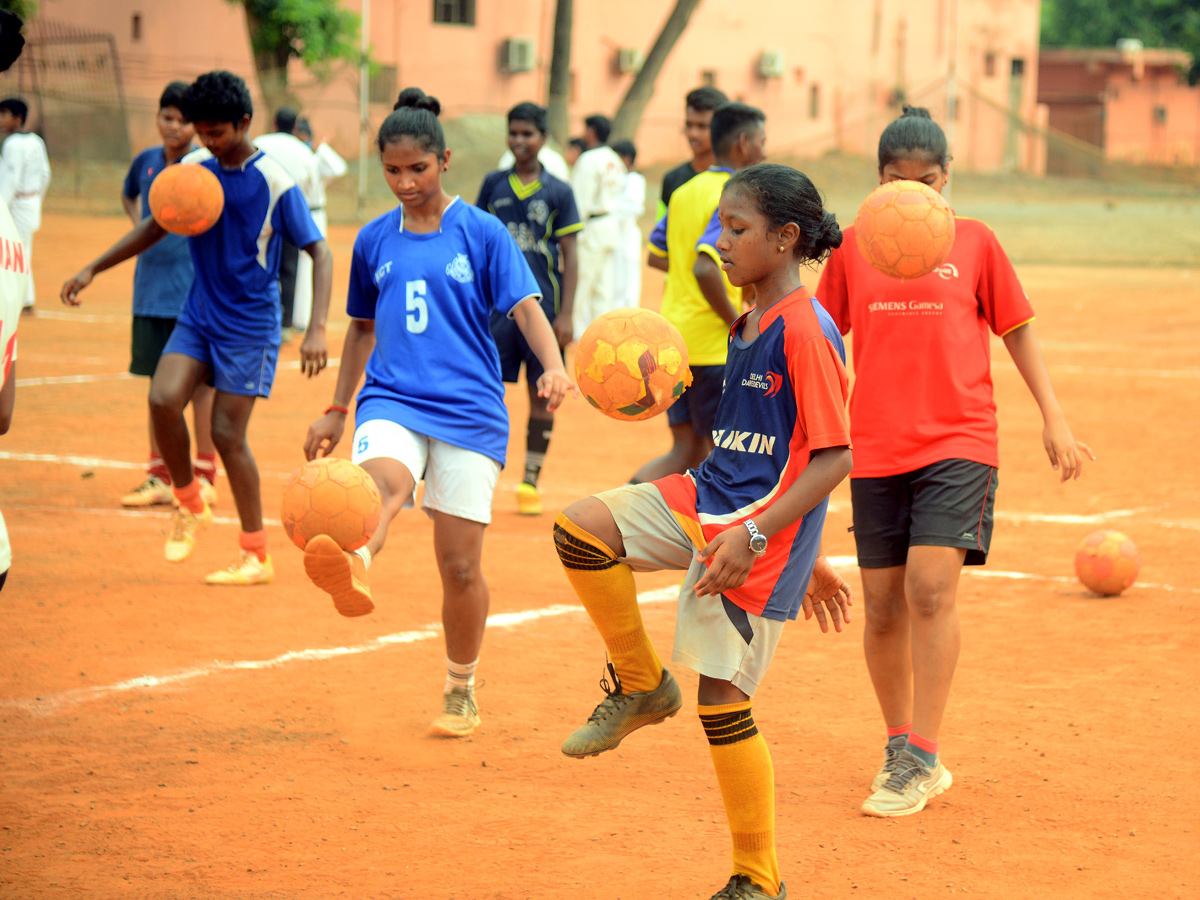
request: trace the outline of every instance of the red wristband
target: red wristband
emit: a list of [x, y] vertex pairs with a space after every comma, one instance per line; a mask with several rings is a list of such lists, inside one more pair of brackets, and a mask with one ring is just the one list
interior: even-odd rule
[[347, 407], [340, 406], [336, 405], [331, 405], [324, 410], [324, 415], [335, 411], [344, 414], [348, 414], [349, 410]]

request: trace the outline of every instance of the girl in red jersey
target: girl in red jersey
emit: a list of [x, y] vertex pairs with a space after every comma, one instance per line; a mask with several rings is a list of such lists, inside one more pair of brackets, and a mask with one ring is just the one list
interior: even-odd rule
[[[983, 565], [990, 542], [998, 460], [997, 419], [990, 371], [989, 330], [1000, 336], [1044, 416], [1044, 448], [1063, 481], [1079, 477], [1084, 455], [1094, 459], [1089, 448], [1074, 438], [1056, 398], [1031, 323], [1034, 311], [993, 231], [977, 220], [956, 218], [956, 241], [946, 262], [931, 274], [903, 282], [875, 272], [859, 252], [848, 228], [846, 242], [832, 254], [816, 293], [844, 335], [853, 329], [856, 382], [849, 407], [855, 464], [851, 477], [854, 530], [866, 604], [865, 657], [888, 732], [885, 760], [861, 809], [870, 816], [893, 817], [915, 813], [952, 784], [951, 776], [938, 757], [938, 735], [961, 643], [955, 593], [962, 565]], [[903, 115], [883, 130], [878, 151], [880, 184], [903, 179], [921, 182], [940, 192], [947, 182], [949, 158], [945, 135], [924, 109], [905, 107]]]

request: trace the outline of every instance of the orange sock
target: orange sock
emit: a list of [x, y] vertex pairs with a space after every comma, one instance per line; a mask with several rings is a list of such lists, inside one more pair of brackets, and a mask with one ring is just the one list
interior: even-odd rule
[[267, 557], [267, 550], [266, 552], [267, 541], [265, 529], [254, 532], [241, 532], [239, 539], [239, 545], [244, 552], [254, 552], [260, 561], [265, 561]]
[[198, 482], [195, 478], [183, 487], [176, 485], [173, 489], [174, 494], [180, 505], [194, 514], [199, 515], [204, 511], [204, 502], [200, 495], [200, 487]]

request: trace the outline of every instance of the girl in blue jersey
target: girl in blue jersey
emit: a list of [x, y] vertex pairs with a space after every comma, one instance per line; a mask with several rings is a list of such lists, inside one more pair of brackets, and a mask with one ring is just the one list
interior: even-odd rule
[[770, 751], [753, 720], [750, 699], [766, 672], [785, 623], [802, 611], [827, 630], [826, 608], [839, 632], [851, 601], [848, 587], [818, 554], [828, 494], [851, 470], [851, 454], [845, 412], [847, 385], [841, 340], [833, 323], [802, 286], [798, 264], [819, 260], [841, 243], [841, 229], [806, 176], [785, 166], [759, 164], [740, 170], [726, 182], [719, 205], [721, 264], [734, 286], [754, 288], [755, 307], [735, 321], [730, 332], [724, 387], [714, 422], [715, 449], [697, 469], [644, 484], [628, 485], [572, 504], [557, 519], [553, 537], [565, 572], [605, 642], [613, 683], [601, 682], [608, 695], [561, 747], [565, 755], [580, 758], [611, 750], [635, 729], [672, 717], [683, 705], [678, 683], [663, 666], [642, 625], [632, 571], [687, 570], [680, 596], [673, 659], [699, 673], [698, 711], [707, 736], [733, 843], [731, 878], [712, 900], [786, 898], [774, 844], [774, 781]]
[[393, 517], [413, 504], [417, 480], [425, 479], [423, 507], [434, 521], [434, 549], [442, 581], [448, 675], [441, 713], [430, 730], [445, 737], [470, 735], [480, 723], [473, 687], [490, 597], [480, 567], [483, 534], [491, 516], [492, 495], [507, 449], [508, 421], [498, 355], [488, 323], [492, 309], [513, 319], [545, 370], [536, 387], [552, 411], [574, 387], [566, 375], [555, 334], [539, 303], [540, 289], [517, 245], [499, 219], [443, 191], [441, 177], [451, 159], [438, 118], [440, 103], [417, 89], [408, 88], [381, 127], [378, 138], [385, 178], [401, 206], [366, 225], [354, 245], [347, 309], [350, 317], [333, 404], [310, 428], [303, 449], [308, 459], [329, 454], [341, 439], [352, 396], [365, 370], [366, 380], [358, 396], [351, 458], [373, 476], [384, 500], [380, 526], [367, 546], [351, 555], [326, 536], [315, 537], [305, 548], [305, 569], [312, 581], [330, 594], [340, 614], [362, 616], [374, 608], [366, 571], [382, 546]]

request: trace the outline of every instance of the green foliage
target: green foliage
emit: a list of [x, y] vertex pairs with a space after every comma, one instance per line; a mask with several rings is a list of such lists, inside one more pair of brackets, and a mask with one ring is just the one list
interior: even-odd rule
[[360, 25], [360, 16], [341, 8], [336, 0], [228, 0], [233, 3], [241, 3], [246, 10], [252, 47], [258, 59], [273, 59], [284, 65], [290, 57], [300, 58], [307, 66], [318, 68], [336, 59], [358, 59], [357, 41]]
[[0, 0], [0, 10], [8, 11], [14, 13], [22, 18], [27, 24], [36, 14], [38, 6], [36, 0]]
[[1050, 47], [1112, 47], [1121, 38], [1139, 38], [1147, 48], [1168, 48], [1181, 49], [1193, 55], [1193, 63], [1188, 80], [1195, 85], [1200, 78], [1200, 4], [1193, 0], [1042, 0], [1041, 44]]

